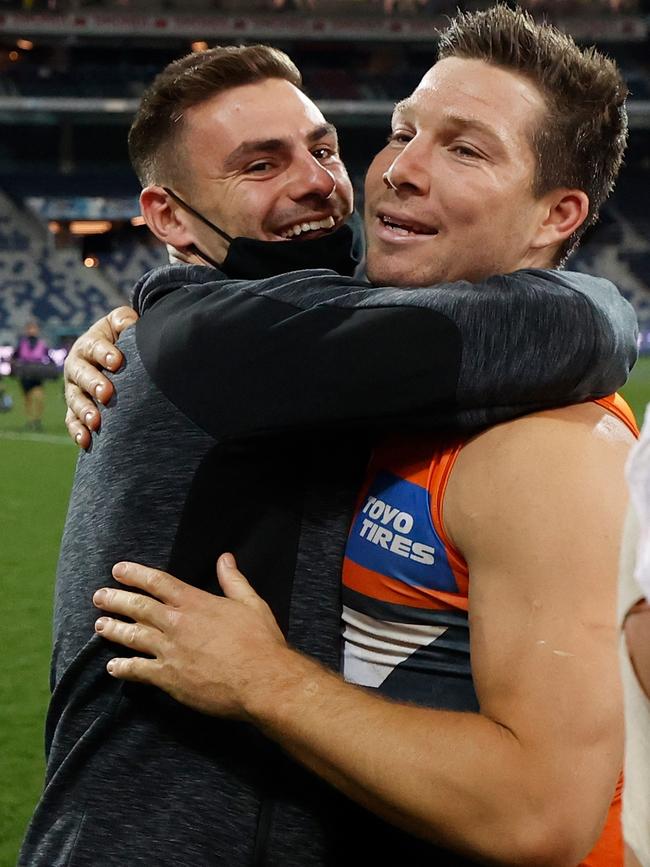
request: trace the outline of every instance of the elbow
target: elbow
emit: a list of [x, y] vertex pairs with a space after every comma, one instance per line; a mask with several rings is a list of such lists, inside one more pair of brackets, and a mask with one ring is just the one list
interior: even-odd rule
[[538, 816], [521, 823], [519, 828], [513, 835], [511, 852], [507, 854], [504, 860], [499, 862], [514, 867], [532, 867], [576, 867], [595, 845], [598, 835], [586, 833], [581, 821], [569, 822], [566, 817], [548, 817], [544, 819]]
[[577, 867], [594, 847], [600, 832], [600, 828], [586, 827], [579, 817], [530, 813], [514, 819], [512, 815], [491, 826], [489, 831], [470, 841], [465, 833], [462, 841], [449, 839], [442, 841], [439, 834], [432, 834], [430, 826], [425, 834], [421, 827], [416, 833], [438, 844], [442, 842], [454, 850], [473, 858], [478, 858], [480, 863], [492, 864], [501, 867]]

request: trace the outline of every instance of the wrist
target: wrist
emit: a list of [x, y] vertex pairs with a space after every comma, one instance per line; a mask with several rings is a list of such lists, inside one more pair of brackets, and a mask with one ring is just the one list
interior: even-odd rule
[[294, 650], [287, 645], [281, 645], [268, 656], [265, 664], [250, 680], [242, 701], [243, 710], [247, 721], [270, 732], [287, 730], [291, 720], [295, 721], [306, 704], [310, 705], [318, 700], [324, 678], [328, 678], [328, 672], [317, 663]]

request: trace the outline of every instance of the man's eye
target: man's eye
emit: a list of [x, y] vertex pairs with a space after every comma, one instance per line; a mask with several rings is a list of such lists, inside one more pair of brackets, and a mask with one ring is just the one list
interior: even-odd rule
[[316, 159], [320, 161], [326, 160], [335, 155], [336, 152], [329, 147], [325, 146], [322, 146], [317, 148], [312, 151], [312, 156]]
[[253, 164], [248, 167], [246, 171], [250, 173], [261, 173], [269, 171], [273, 168], [273, 164], [268, 161], [261, 161]]
[[387, 142], [391, 144], [407, 145], [413, 138], [412, 134], [400, 131], [393, 131], [388, 135]]
[[451, 147], [452, 152], [457, 154], [462, 157], [481, 158], [482, 156], [479, 152], [472, 148], [466, 145], [462, 144], [456, 144]]

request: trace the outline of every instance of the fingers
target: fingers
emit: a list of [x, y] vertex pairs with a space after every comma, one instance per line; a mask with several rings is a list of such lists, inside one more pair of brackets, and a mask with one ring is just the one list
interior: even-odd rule
[[91, 431], [99, 429], [101, 418], [94, 400], [107, 405], [114, 393], [114, 386], [99, 368], [117, 371], [123, 363], [123, 355], [114, 344], [123, 330], [138, 321], [137, 312], [123, 305], [98, 321], [74, 343], [64, 364], [65, 396], [68, 409], [66, 416], [66, 426], [72, 439], [83, 448], [88, 448], [91, 441]]
[[184, 593], [193, 588], [165, 572], [132, 562], [119, 562], [113, 568], [112, 573], [114, 578], [121, 583], [141, 589], [165, 603], [177, 606], [181, 603]]
[[131, 307], [123, 306], [113, 310], [106, 316], [94, 323], [75, 343], [72, 351], [93, 365], [115, 371], [121, 366], [123, 359], [121, 352], [116, 348], [115, 344], [121, 333], [139, 319], [137, 314]]
[[102, 588], [93, 594], [93, 604], [104, 611], [125, 616], [148, 626], [153, 626], [160, 630], [170, 627], [170, 612], [165, 605], [156, 600], [138, 593], [133, 593], [115, 588]]
[[107, 665], [107, 670], [110, 675], [118, 679], [159, 685], [158, 681], [159, 677], [159, 667], [156, 660], [144, 659], [140, 657], [134, 657], [130, 658], [116, 658], [109, 661]]
[[66, 415], [66, 424], [72, 436], [73, 432], [70, 428], [70, 424], [76, 421], [79, 426], [89, 431], [98, 429], [100, 422], [100, 414], [97, 408], [92, 401], [77, 386], [70, 382], [66, 382], [65, 387], [65, 396], [68, 407]]
[[108, 617], [100, 617], [95, 624], [95, 631], [103, 637], [115, 643], [121, 644], [128, 648], [154, 656], [158, 655], [162, 648], [163, 634], [158, 630], [139, 623], [129, 623]]
[[89, 429], [79, 421], [71, 409], [68, 409], [65, 418], [65, 422], [69, 435], [78, 446], [84, 449], [90, 448], [91, 440], [91, 433]]
[[[97, 366], [106, 368], [113, 371], [119, 368], [123, 360], [122, 354], [109, 339], [102, 334], [103, 326], [101, 330], [97, 322], [88, 332], [79, 339], [77, 351], [83, 358]], [[111, 327], [111, 337], [113, 336]]]
[[234, 600], [249, 604], [258, 600], [263, 601], [253, 589], [245, 577], [237, 568], [235, 559], [233, 555], [229, 553], [225, 553], [217, 560], [217, 574], [220, 585], [227, 597]]
[[80, 342], [76, 343], [68, 356], [64, 367], [65, 385], [65, 397], [68, 408], [65, 421], [70, 436], [81, 447], [88, 448], [91, 441], [90, 431], [99, 430], [101, 418], [99, 411], [92, 400], [97, 399], [104, 403], [109, 402], [114, 390], [109, 380], [93, 366], [84, 360], [75, 347]]
[[[99, 414], [93, 402], [97, 400], [104, 404], [108, 403], [114, 391], [113, 386], [106, 376], [91, 363], [73, 346], [64, 364], [65, 394], [67, 404], [75, 413], [81, 422], [85, 422], [85, 413], [89, 411], [95, 414], [99, 419]], [[119, 357], [122, 363], [122, 357], [120, 352]]]
[[[113, 343], [125, 329], [136, 323], [139, 317], [135, 310], [127, 306], [122, 306], [111, 311], [106, 318], [108, 321], [108, 325], [111, 329], [111, 336]], [[106, 366], [113, 370], [118, 369], [107, 364]]]

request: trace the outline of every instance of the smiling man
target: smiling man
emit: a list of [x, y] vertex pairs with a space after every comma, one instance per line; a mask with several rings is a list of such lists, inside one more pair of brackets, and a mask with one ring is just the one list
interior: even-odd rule
[[[210, 52], [178, 61], [162, 73], [144, 101], [129, 134], [129, 152], [134, 167], [144, 187], [141, 197], [142, 211], [152, 232], [181, 252], [181, 259], [222, 265], [231, 277], [252, 267], [232, 239], [255, 239], [266, 242], [292, 239], [316, 239], [340, 227], [352, 212], [352, 187], [339, 154], [336, 129], [324, 119], [319, 109], [300, 91], [300, 73], [284, 54], [260, 47], [243, 54], [236, 49], [217, 49], [219, 64], [210, 64]], [[349, 249], [343, 244], [344, 253], [349, 257]]]
[[[548, 238], [536, 230], [549, 203], [547, 197], [537, 197], [535, 188], [536, 156], [530, 144], [531, 134], [545, 110], [544, 96], [533, 82], [496, 65], [486, 68], [485, 61], [452, 57], [443, 59], [426, 74], [414, 94], [396, 105], [389, 144], [369, 168], [367, 212], [369, 277], [401, 285], [407, 280], [417, 283], [429, 281], [433, 272], [437, 281], [480, 280], [482, 275], [501, 273], [513, 267], [539, 267]], [[583, 223], [590, 203], [585, 190], [556, 190], [558, 210], [547, 230], [556, 232], [561, 219]]]
[[[416, 291], [378, 288], [322, 270], [270, 276], [302, 262], [347, 264], [349, 187], [330, 126], [298, 89], [295, 69], [281, 53], [254, 48], [222, 50], [177, 62], [155, 82], [134, 125], [130, 148], [143, 183], [142, 208], [149, 225], [187, 264], [153, 272], [136, 286], [135, 305], [142, 318], [120, 341], [127, 365], [116, 377], [118, 408], [103, 415], [101, 432], [80, 460], [63, 542], [58, 579], [47, 785], [23, 848], [22, 864], [276, 864], [286, 866], [357, 863], [356, 832], [373, 864], [463, 864], [476, 858], [515, 863], [571, 863], [590, 848], [600, 831], [618, 772], [618, 706], [609, 658], [609, 569], [619, 507], [618, 469], [628, 442], [623, 413], [611, 399], [494, 428], [463, 447], [468, 434], [535, 409], [602, 396], [622, 382], [634, 351], [630, 310], [603, 281], [551, 270], [587, 217], [589, 196], [568, 172], [537, 191], [531, 136], [546, 107], [523, 75], [482, 61], [443, 60], [400, 111], [392, 142], [376, 159], [368, 176], [369, 272], [373, 280], [405, 286], [459, 280]], [[426, 435], [376, 449], [358, 506], [346, 559], [346, 675], [357, 683], [428, 707], [392, 703], [345, 683], [284, 643], [339, 668], [340, 572], [347, 531], [367, 460], [367, 438], [397, 426], [452, 430], [456, 447], [444, 528], [429, 512], [438, 500], [430, 468], [443, 442]], [[593, 156], [600, 173], [593, 213], [611, 187], [625, 146], [624, 87], [611, 63], [576, 61], [581, 99], [588, 83], [612, 123], [598, 125], [593, 140], [613, 147]], [[95, 603], [143, 622], [136, 626], [101, 617], [94, 636], [90, 594], [105, 583], [115, 559], [147, 561], [195, 584], [191, 589], [158, 571], [117, 569], [117, 580], [146, 588], [176, 609], [110, 587]], [[426, 841], [409, 836], [370, 816], [286, 759], [250, 722], [364, 806]], [[233, 549], [258, 593], [222, 562], [221, 581], [230, 600], [212, 596], [214, 554]], [[510, 15], [548, 52], [549, 45], [525, 17], [501, 10], [486, 31], [507, 30]], [[108, 664], [116, 651], [100, 634], [156, 657]], [[221, 722], [122, 677], [157, 684], [200, 711], [240, 719]], [[469, 663], [467, 570], [472, 574], [472, 667]], [[393, 665], [406, 636], [418, 638], [406, 655], [413, 667]], [[571, 517], [585, 542], [573, 547], [563, 530]], [[352, 549], [366, 512], [378, 528], [360, 533], [360, 554]], [[255, 269], [267, 280], [232, 280]], [[478, 119], [501, 145], [493, 152]], [[576, 660], [584, 639], [589, 663]]]

